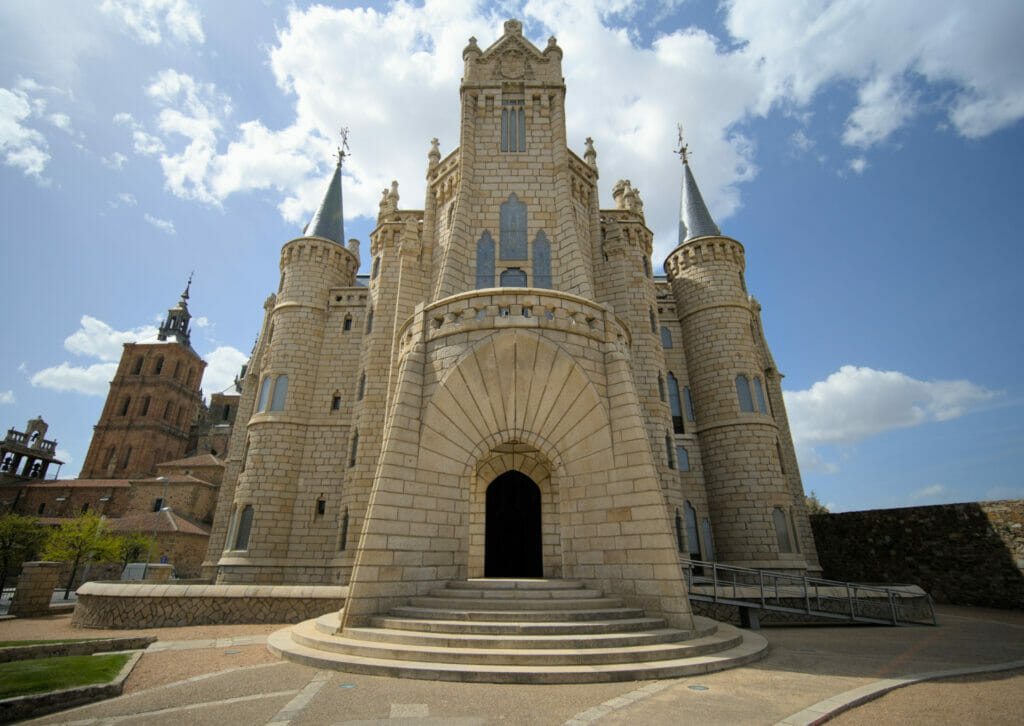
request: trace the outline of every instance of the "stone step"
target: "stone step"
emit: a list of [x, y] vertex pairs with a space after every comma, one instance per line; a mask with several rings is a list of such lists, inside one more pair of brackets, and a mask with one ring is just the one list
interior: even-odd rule
[[[637, 617], [624, 619], [533, 622], [517, 622], [471, 621], [404, 618], [384, 616], [371, 619], [372, 627], [449, 634], [500, 635], [573, 635], [626, 633], [664, 628], [666, 623], [661, 619]], [[336, 627], [327, 632], [337, 631]]]
[[426, 606], [405, 606], [392, 609], [391, 616], [416, 619], [468, 621], [507, 622], [565, 622], [644, 618], [643, 610], [636, 608], [617, 607], [597, 609], [539, 610], [510, 610], [457, 608], [447, 607], [443, 608]]
[[454, 599], [475, 599], [508, 601], [558, 599], [568, 600], [585, 599], [598, 599], [603, 597], [601, 591], [586, 589], [568, 589], [564, 588], [539, 590], [529, 589], [497, 589], [469, 588], [450, 588], [435, 590], [429, 593], [430, 597]]
[[623, 647], [561, 648], [552, 643], [540, 642], [536, 648], [480, 648], [429, 646], [367, 641], [361, 638], [359, 632], [351, 630], [340, 636], [324, 636], [308, 620], [304, 627], [292, 628], [292, 639], [299, 644], [321, 651], [365, 658], [475, 665], [598, 665], [671, 660], [704, 655], [733, 647], [742, 640], [739, 634], [730, 639], [717, 634], [704, 638], [688, 640], [681, 643], [659, 643]]
[[617, 663], [582, 665], [578, 663], [562, 665], [547, 662], [535, 665], [435, 662], [413, 659], [403, 661], [336, 652], [310, 647], [293, 639], [292, 634], [297, 630], [305, 636], [317, 633], [314, 620], [272, 633], [268, 638], [267, 645], [272, 652], [289, 660], [318, 668], [376, 675], [450, 681], [502, 683], [587, 683], [667, 678], [701, 674], [738, 666], [760, 658], [766, 652], [767, 642], [761, 635], [748, 631], [742, 631], [727, 625], [720, 625], [715, 637], [721, 638], [721, 644], [734, 643], [715, 653], [681, 658], [669, 658], [641, 663]]
[[619, 608], [623, 606], [622, 600], [617, 598], [596, 597], [564, 598], [517, 598], [513, 600], [470, 597], [459, 598], [435, 596], [410, 597], [409, 605], [413, 607], [458, 611], [482, 611], [514, 609], [518, 611], [557, 610], [587, 610]]
[[554, 589], [571, 590], [580, 590], [585, 589], [584, 583], [580, 581], [555, 579], [509, 579], [487, 578], [474, 578], [465, 580], [457, 580], [448, 583], [447, 587], [451, 589], [478, 590], [506, 590], [533, 591]]
[[689, 640], [688, 633], [672, 628], [650, 629], [638, 632], [620, 632], [589, 634], [474, 634], [439, 632], [418, 632], [413, 630], [372, 627], [349, 628], [344, 636], [358, 640], [388, 643], [393, 645], [447, 648], [510, 650], [514, 649], [533, 650], [547, 648], [562, 649], [619, 648], [678, 642]]

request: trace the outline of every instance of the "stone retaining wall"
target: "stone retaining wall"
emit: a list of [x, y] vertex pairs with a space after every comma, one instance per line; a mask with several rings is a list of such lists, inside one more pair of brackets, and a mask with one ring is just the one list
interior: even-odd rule
[[79, 589], [72, 625], [79, 627], [102, 628], [138, 628], [186, 626], [209, 624], [294, 623], [342, 608], [349, 588], [338, 586], [283, 586], [88, 582]]
[[156, 636], [143, 636], [145, 637], [111, 638], [74, 642], [60, 642], [18, 646], [0, 647], [0, 663], [43, 658], [61, 657], [144, 649], [157, 640]]
[[917, 584], [931, 594], [936, 602], [1004, 608], [1024, 609], [1024, 499], [815, 515], [810, 518], [825, 578], [846, 581]]

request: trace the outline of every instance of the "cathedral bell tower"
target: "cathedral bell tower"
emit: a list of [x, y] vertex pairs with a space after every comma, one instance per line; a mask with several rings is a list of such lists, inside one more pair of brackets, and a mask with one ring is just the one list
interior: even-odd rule
[[155, 340], [124, 344], [123, 352], [80, 474], [80, 479], [132, 478], [154, 476], [156, 464], [180, 458], [186, 453], [190, 428], [201, 400], [200, 383], [206, 364], [190, 345], [190, 315], [188, 306], [191, 277], [177, 304], [169, 309]]

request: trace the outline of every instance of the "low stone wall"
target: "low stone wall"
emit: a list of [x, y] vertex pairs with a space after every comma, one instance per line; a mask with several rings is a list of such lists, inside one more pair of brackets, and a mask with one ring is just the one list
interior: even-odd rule
[[157, 640], [156, 636], [145, 636], [129, 638], [111, 638], [74, 642], [63, 642], [18, 646], [0, 647], [0, 663], [43, 658], [61, 657], [144, 649]]
[[1004, 608], [1024, 609], [1024, 499], [813, 515], [811, 523], [825, 578], [847, 581], [916, 584], [931, 594], [936, 602]]
[[172, 627], [211, 624], [270, 623], [294, 623], [342, 608], [349, 588], [340, 586], [286, 586], [89, 582], [79, 588], [72, 626], [91, 628], [133, 628]]

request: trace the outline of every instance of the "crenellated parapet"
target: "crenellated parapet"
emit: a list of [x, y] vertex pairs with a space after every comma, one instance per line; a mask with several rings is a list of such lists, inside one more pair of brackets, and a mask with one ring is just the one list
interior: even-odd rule
[[697, 238], [675, 248], [668, 256], [664, 264], [665, 270], [670, 282], [676, 277], [689, 268], [707, 263], [729, 263], [737, 266], [741, 273], [745, 268], [745, 252], [742, 244], [731, 238], [720, 236]]

